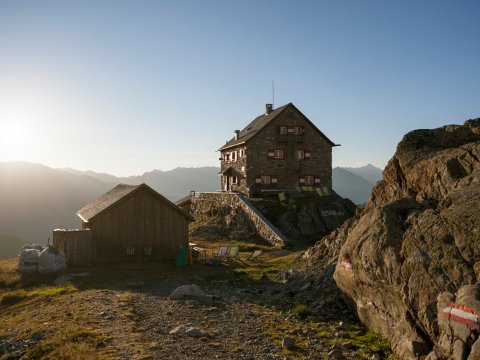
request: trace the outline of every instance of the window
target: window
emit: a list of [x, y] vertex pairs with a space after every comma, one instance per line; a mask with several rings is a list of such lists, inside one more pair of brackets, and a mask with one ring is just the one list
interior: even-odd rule
[[299, 135], [304, 134], [304, 127], [298, 126], [293, 126], [292, 129], [293, 134]]
[[231, 154], [231, 160], [235, 162], [236, 160], [237, 162], [237, 151], [233, 151]]
[[308, 176], [304, 176], [305, 181], [305, 185], [308, 186], [312, 186], [314, 183], [314, 176], [312, 176], [306, 175]]
[[269, 175], [257, 175], [255, 181], [256, 185], [261, 186], [265, 186], [274, 185], [278, 183], [278, 178], [277, 176]]
[[236, 176], [232, 176], [232, 184], [237, 184], [238, 180], [238, 177]]
[[226, 162], [230, 161], [230, 153], [225, 153], [224, 157], [225, 161], [228, 161]]
[[284, 150], [282, 149], [278, 149], [274, 150], [274, 158], [277, 159], [283, 159], [284, 157]]
[[310, 152], [309, 150], [301, 149], [297, 149], [295, 152], [295, 159], [298, 160], [309, 160], [310, 158]]
[[244, 149], [240, 149], [239, 153], [239, 157], [244, 157], [245, 155], [245, 150]]
[[320, 179], [318, 176], [310, 175], [304, 175], [299, 177], [299, 185], [302, 186], [320, 186]]
[[283, 149], [274, 149], [268, 151], [268, 159], [271, 160], [276, 159], [276, 160], [285, 158], [285, 153]]
[[286, 126], [280, 126], [280, 134], [285, 135], [288, 133], [288, 127]]

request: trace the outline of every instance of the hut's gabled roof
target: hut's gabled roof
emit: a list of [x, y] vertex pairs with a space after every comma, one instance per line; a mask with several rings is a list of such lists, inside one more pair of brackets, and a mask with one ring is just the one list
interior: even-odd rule
[[145, 184], [135, 185], [120, 184], [85, 206], [76, 213], [86, 223], [108, 208], [129, 195], [143, 188], [151, 192], [155, 196], [165, 203], [181, 213], [192, 221], [195, 219], [192, 216], [184, 211], [160, 194]]
[[95, 216], [118, 201], [125, 196], [130, 193], [134, 190], [140, 186], [136, 185], [119, 184], [115, 188], [102, 195], [95, 200], [85, 206], [76, 213], [84, 221], [88, 221]]
[[263, 114], [258, 116], [243, 129], [239, 134], [238, 139], [233, 138], [220, 148], [218, 151], [220, 151], [245, 143], [256, 135], [274, 119], [285, 109], [288, 107], [291, 107], [299, 113], [315, 130], [321, 136], [332, 146], [338, 146], [333, 142], [324, 134], [302, 113], [291, 103], [287, 104], [275, 109], [268, 114]]

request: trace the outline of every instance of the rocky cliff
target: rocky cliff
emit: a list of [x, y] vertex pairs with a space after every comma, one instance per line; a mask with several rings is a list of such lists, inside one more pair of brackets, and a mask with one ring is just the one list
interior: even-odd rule
[[452, 125], [432, 130], [419, 130], [408, 133], [399, 144], [396, 153], [383, 171], [383, 178], [374, 188], [363, 213], [348, 221], [340, 229], [323, 239], [306, 253], [310, 269], [327, 265], [332, 261], [336, 263], [334, 278], [341, 291], [351, 300], [351, 304], [362, 321], [376, 331], [391, 338], [394, 351], [403, 359], [416, 359], [423, 355], [428, 359], [480, 359], [479, 319], [480, 299], [480, 119], [466, 121], [463, 126]]

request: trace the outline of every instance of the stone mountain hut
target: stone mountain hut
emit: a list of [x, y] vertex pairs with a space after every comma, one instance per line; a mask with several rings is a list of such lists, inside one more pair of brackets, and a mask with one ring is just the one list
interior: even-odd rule
[[235, 136], [219, 149], [221, 166], [221, 190], [227, 192], [240, 192], [250, 197], [255, 195], [290, 191], [300, 187], [314, 187], [332, 188], [332, 147], [337, 146], [291, 103], [274, 109], [272, 104], [266, 104], [265, 113], [258, 116], [242, 130], [235, 130]]
[[82, 230], [91, 230], [92, 256], [93, 262], [134, 260], [132, 261], [158, 260], [174, 260], [181, 246], [188, 246], [188, 225], [194, 218], [144, 183], [143, 185], [130, 185], [120, 184], [81, 209], [76, 213], [82, 221]]

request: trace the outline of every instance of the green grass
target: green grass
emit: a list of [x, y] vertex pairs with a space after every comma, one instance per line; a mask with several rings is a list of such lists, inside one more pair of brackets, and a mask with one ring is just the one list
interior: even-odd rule
[[382, 337], [373, 331], [371, 330], [367, 330], [359, 335], [355, 332], [349, 334], [351, 341], [352, 345], [358, 346], [365, 345], [368, 349], [368, 350], [386, 355], [390, 353], [391, 345], [390, 341], [386, 338]]
[[29, 291], [21, 290], [17, 290], [5, 293], [0, 299], [0, 306], [10, 306], [23, 301], [33, 298], [44, 298], [53, 297], [62, 294], [72, 292], [77, 290], [77, 288], [70, 284], [60, 287], [43, 287], [39, 288]]
[[285, 256], [279, 257], [269, 258], [269, 253], [264, 253], [259, 261], [253, 264], [249, 264], [248, 266], [238, 267], [232, 270], [235, 272], [246, 277], [251, 280], [256, 281], [263, 277], [266, 277], [270, 280], [274, 281], [278, 280], [279, 274], [284, 271], [292, 267], [298, 254], [299, 253], [291, 253]]
[[21, 280], [21, 274], [17, 271], [18, 265], [18, 259], [11, 259], [9, 260], [0, 260], [0, 289], [9, 288], [13, 287], [19, 284]]
[[298, 316], [295, 318], [288, 318], [288, 310], [280, 310], [274, 307], [259, 307], [258, 309], [264, 316], [264, 334], [272, 339], [274, 343], [281, 347], [282, 338], [287, 335], [295, 339], [297, 346], [296, 350], [288, 351], [283, 348], [282, 353], [290, 359], [305, 359], [307, 348], [306, 344], [312, 336], [320, 340], [323, 347], [329, 348], [333, 345], [341, 345], [347, 344], [356, 357], [356, 359], [365, 360], [370, 359], [375, 352], [383, 359], [394, 360], [399, 360], [392, 353], [389, 340], [381, 336], [359, 324], [346, 319], [337, 319], [337, 321], [324, 321], [316, 318], [314, 314], [302, 317], [297, 315], [309, 313], [310, 309], [305, 305], [301, 304], [289, 311]]

